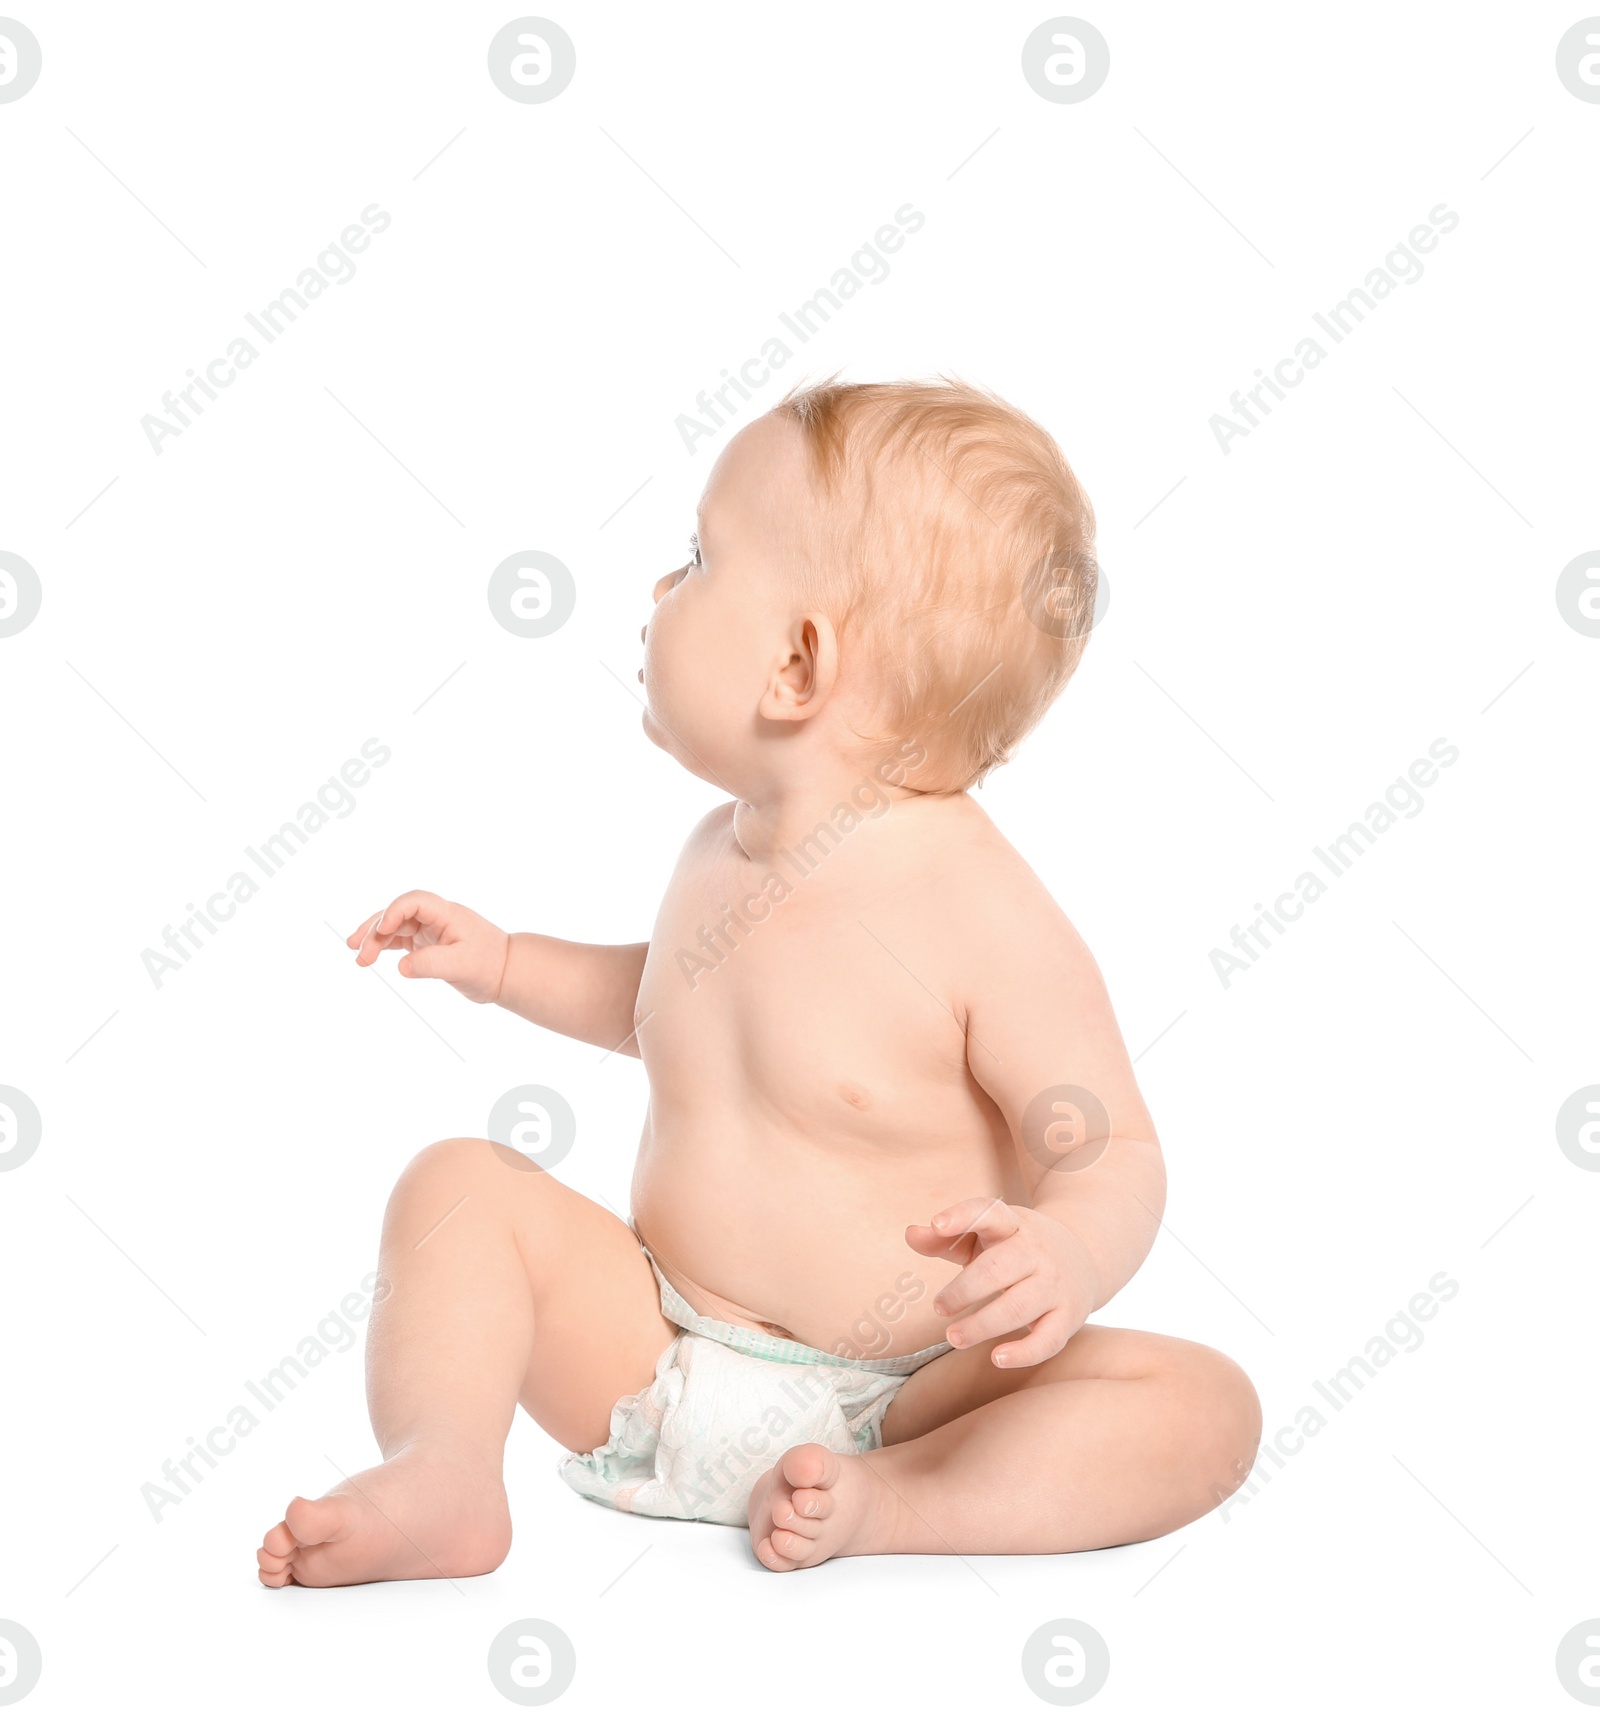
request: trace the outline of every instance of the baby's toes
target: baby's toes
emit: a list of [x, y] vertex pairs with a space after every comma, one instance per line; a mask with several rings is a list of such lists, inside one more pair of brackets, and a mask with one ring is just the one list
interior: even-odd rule
[[264, 1537], [262, 1550], [275, 1558], [289, 1558], [297, 1548], [298, 1541], [286, 1522], [279, 1522]]
[[791, 1495], [791, 1502], [795, 1512], [802, 1522], [821, 1520], [829, 1516], [833, 1508], [833, 1494], [819, 1489], [807, 1488], [796, 1488]]
[[[827, 1513], [829, 1494], [810, 1488], [795, 1488], [787, 1493], [779, 1488], [769, 1502], [768, 1511], [774, 1530], [774, 1541], [779, 1551], [790, 1557], [810, 1556], [809, 1547], [823, 1530], [822, 1525]], [[779, 1531], [794, 1535], [798, 1543], [792, 1547], [776, 1539]]]
[[826, 1488], [836, 1484], [839, 1477], [839, 1458], [822, 1444], [806, 1443], [794, 1447], [784, 1453], [779, 1462], [779, 1475], [791, 1488]]
[[799, 1563], [786, 1557], [775, 1549], [772, 1535], [764, 1535], [754, 1543], [754, 1553], [763, 1567], [776, 1572], [787, 1572], [800, 1567]]
[[817, 1544], [814, 1538], [791, 1527], [779, 1525], [775, 1527], [768, 1539], [772, 1549], [792, 1566], [803, 1566], [816, 1560], [817, 1554]]
[[299, 1546], [294, 1536], [285, 1523], [281, 1522], [266, 1533], [262, 1546], [257, 1550], [258, 1578], [262, 1584], [271, 1587], [282, 1587], [292, 1581], [291, 1565]]

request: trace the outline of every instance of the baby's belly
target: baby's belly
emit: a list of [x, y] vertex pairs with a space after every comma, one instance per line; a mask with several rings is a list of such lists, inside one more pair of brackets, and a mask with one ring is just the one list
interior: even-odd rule
[[933, 1312], [933, 1298], [960, 1266], [913, 1252], [903, 1232], [958, 1200], [980, 1195], [1022, 1199], [1013, 1163], [988, 1141], [878, 1151], [858, 1143], [822, 1145], [774, 1136], [770, 1126], [738, 1128], [721, 1119], [690, 1127], [657, 1119], [641, 1147], [633, 1185], [634, 1224], [668, 1279], [700, 1314], [785, 1335], [823, 1351], [871, 1359], [911, 1353], [942, 1340], [948, 1320]]

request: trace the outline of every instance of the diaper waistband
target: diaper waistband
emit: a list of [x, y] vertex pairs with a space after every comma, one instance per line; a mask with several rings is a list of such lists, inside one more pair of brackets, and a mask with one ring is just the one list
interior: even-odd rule
[[911, 1354], [886, 1358], [853, 1357], [830, 1354], [787, 1338], [781, 1338], [741, 1326], [700, 1316], [670, 1283], [646, 1245], [639, 1243], [659, 1283], [663, 1316], [684, 1331], [719, 1343], [744, 1356], [775, 1363], [822, 1366], [899, 1377], [906, 1376], [952, 1349], [946, 1341]]

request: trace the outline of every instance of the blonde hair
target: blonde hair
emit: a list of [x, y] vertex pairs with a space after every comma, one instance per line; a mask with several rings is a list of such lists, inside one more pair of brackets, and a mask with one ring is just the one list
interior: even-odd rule
[[919, 744], [929, 760], [908, 782], [928, 790], [966, 789], [1008, 757], [1059, 694], [1079, 662], [1093, 622], [1097, 580], [1092, 507], [1055, 442], [1037, 423], [989, 392], [957, 381], [846, 384], [830, 380], [790, 392], [775, 411], [799, 423], [821, 491], [835, 506], [822, 526], [808, 597], [830, 609], [846, 656], [877, 668], [890, 735], [876, 740]]

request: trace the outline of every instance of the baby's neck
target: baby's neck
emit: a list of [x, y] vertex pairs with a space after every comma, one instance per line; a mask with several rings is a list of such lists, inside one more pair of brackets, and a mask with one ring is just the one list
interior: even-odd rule
[[871, 770], [839, 762], [837, 772], [819, 773], [800, 782], [773, 786], [759, 798], [737, 800], [732, 821], [735, 840], [752, 862], [767, 863], [800, 844], [823, 822], [839, 827], [842, 809], [851, 809], [859, 822], [870, 822], [886, 814], [892, 805], [924, 800], [924, 793], [887, 782]]

